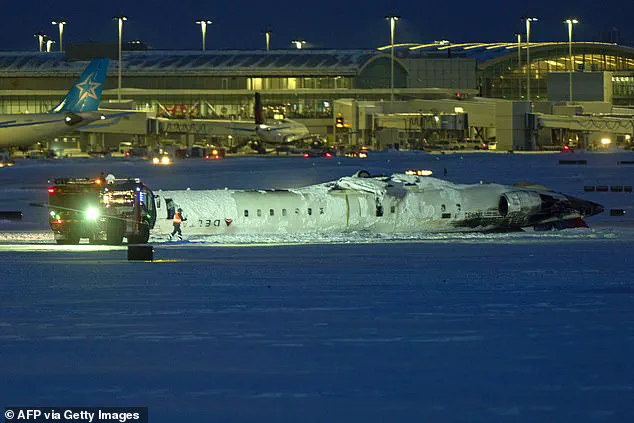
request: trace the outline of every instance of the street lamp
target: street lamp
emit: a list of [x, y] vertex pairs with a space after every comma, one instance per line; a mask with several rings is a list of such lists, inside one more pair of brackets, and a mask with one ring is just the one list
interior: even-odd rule
[[122, 38], [123, 22], [128, 20], [127, 16], [120, 15], [113, 17], [113, 21], [114, 20], [118, 22], [118, 83], [117, 98], [120, 103], [121, 97], [122, 73]]
[[306, 42], [305, 40], [292, 40], [291, 43], [295, 45], [296, 49], [302, 49]]
[[391, 46], [391, 58], [390, 89], [391, 89], [390, 94], [391, 101], [394, 101], [394, 36], [396, 21], [398, 21], [400, 17], [398, 16], [389, 16], [389, 15], [384, 18], [389, 20], [390, 24]]
[[47, 38], [46, 41], [46, 52], [49, 53], [51, 52], [52, 43], [53, 44], [55, 43], [55, 41], [49, 38]]
[[48, 36], [41, 31], [35, 34], [34, 33], [34, 37], [38, 38], [39, 50], [40, 53], [43, 52], [43, 48], [45, 41], [48, 37]]
[[522, 77], [521, 56], [521, 33], [515, 33], [516, 37], [517, 37], [518, 61], [518, 100], [522, 101], [521, 100], [522, 94], [522, 89], [521, 85], [522, 81]]
[[51, 23], [54, 25], [58, 25], [59, 33], [59, 51], [61, 52], [63, 48], [62, 45], [64, 27], [67, 23], [67, 22], [61, 19], [56, 20], [58, 21], [52, 21]]
[[538, 18], [532, 17], [524, 17], [526, 24], [526, 35], [527, 57], [527, 100], [531, 102], [530, 89], [530, 79], [531, 75], [530, 62], [530, 26], [531, 22], [535, 22], [538, 21]]
[[266, 51], [269, 51], [270, 49], [270, 39], [272, 31], [269, 29], [261, 32], [265, 35], [265, 39]]
[[202, 51], [206, 51], [206, 31], [207, 25], [213, 24], [211, 20], [204, 19], [200, 19], [202, 20], [196, 20], [195, 23], [201, 25], [202, 39]]
[[569, 72], [569, 101], [571, 105], [573, 101], [572, 77], [574, 65], [572, 53], [572, 32], [573, 24], [579, 23], [578, 19], [569, 18], [563, 21], [568, 26], [569, 46], [569, 57], [570, 61]]

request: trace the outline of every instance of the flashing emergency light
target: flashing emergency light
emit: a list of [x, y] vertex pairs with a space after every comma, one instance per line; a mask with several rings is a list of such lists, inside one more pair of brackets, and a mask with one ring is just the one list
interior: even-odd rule
[[99, 211], [98, 209], [94, 207], [91, 207], [86, 210], [86, 219], [89, 220], [97, 220], [97, 219], [99, 216]]
[[418, 176], [430, 176], [434, 173], [430, 170], [425, 170], [419, 169], [417, 170], [409, 169], [405, 171], [406, 176], [407, 175]]

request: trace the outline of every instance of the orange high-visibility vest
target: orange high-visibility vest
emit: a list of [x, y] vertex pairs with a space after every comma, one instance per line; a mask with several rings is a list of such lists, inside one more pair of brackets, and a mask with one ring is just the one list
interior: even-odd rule
[[179, 212], [176, 212], [174, 215], [173, 219], [173, 223], [179, 225], [181, 224], [182, 220], [181, 216]]

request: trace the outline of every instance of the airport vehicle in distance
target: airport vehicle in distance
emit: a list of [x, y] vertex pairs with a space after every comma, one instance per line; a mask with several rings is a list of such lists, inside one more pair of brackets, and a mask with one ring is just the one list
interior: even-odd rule
[[78, 244], [81, 238], [88, 238], [90, 243], [105, 243], [111, 245], [120, 245], [126, 236], [128, 244], [147, 243], [151, 229], [155, 226], [156, 216], [154, 196], [151, 190], [137, 178], [117, 179], [109, 174], [107, 177], [89, 178], [57, 178], [48, 190], [49, 223], [58, 244]]

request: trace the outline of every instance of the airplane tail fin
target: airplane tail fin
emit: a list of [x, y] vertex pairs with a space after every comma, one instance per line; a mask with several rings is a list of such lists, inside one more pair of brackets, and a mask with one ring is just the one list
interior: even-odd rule
[[255, 95], [254, 111], [255, 121], [256, 125], [260, 125], [264, 123], [264, 119], [262, 106], [261, 101], [260, 94], [256, 92]]
[[95, 59], [91, 61], [82, 74], [79, 79], [68, 92], [64, 99], [54, 108], [50, 111], [51, 113], [70, 112], [75, 113], [96, 111], [99, 105], [109, 63], [109, 59], [106, 58], [102, 59]]

